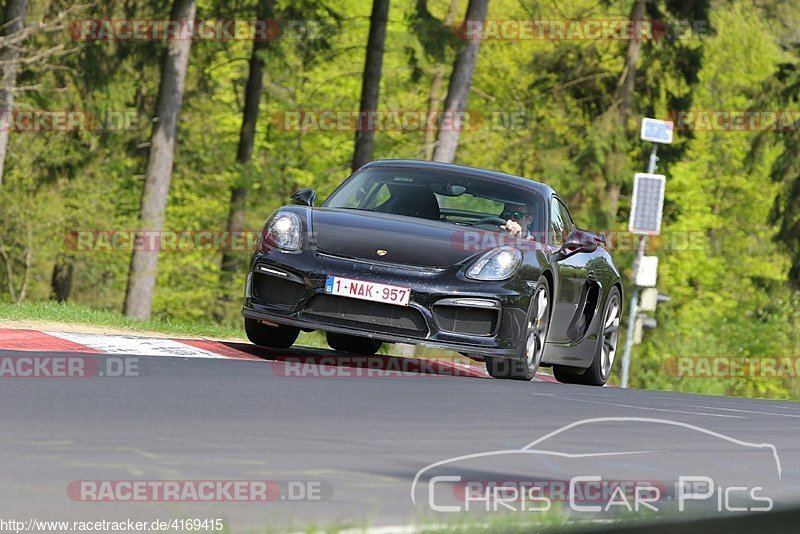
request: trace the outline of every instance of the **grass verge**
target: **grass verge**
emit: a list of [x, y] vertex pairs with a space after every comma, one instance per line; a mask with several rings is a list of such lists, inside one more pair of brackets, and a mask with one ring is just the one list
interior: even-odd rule
[[37, 322], [49, 322], [93, 326], [133, 332], [155, 332], [179, 336], [194, 337], [208, 337], [228, 339], [245, 339], [243, 329], [210, 323], [198, 323], [159, 319], [140, 320], [129, 318], [118, 312], [96, 309], [71, 303], [59, 303], [51, 301], [36, 301], [16, 304], [0, 302], [0, 321]]

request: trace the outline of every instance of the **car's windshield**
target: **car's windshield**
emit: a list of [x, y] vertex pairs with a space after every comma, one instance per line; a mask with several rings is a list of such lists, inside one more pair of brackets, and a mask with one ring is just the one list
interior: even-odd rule
[[498, 227], [499, 220], [518, 219], [531, 215], [534, 221], [528, 229], [534, 233], [541, 218], [543, 206], [540, 196], [533, 192], [478, 177], [403, 168], [368, 169], [353, 176], [331, 195], [323, 205], [327, 207], [356, 209], [395, 214], [472, 226], [483, 225]]

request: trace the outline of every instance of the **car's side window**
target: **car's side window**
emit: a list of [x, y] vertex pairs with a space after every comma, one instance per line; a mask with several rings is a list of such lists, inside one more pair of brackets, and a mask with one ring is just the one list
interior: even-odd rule
[[564, 239], [570, 233], [576, 229], [576, 227], [570, 214], [568, 210], [561, 200], [557, 200], [560, 213], [561, 211], [561, 218], [564, 223], [564, 228], [565, 232]]
[[560, 206], [560, 202], [555, 198], [551, 199], [549, 227], [552, 244], [558, 247], [563, 246], [565, 235], [566, 224], [563, 218]]

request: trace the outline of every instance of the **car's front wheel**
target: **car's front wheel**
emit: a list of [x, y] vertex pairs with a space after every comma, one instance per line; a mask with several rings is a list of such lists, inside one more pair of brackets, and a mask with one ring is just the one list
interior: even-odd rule
[[337, 333], [327, 332], [326, 335], [327, 341], [330, 347], [338, 351], [367, 356], [373, 355], [382, 347], [382, 342], [373, 339]]
[[527, 317], [527, 327], [525, 331], [520, 357], [513, 359], [486, 356], [486, 371], [494, 378], [525, 380], [531, 380], [537, 372], [545, 350], [550, 323], [552, 303], [550, 289], [546, 278], [542, 275], [537, 283]]
[[617, 287], [612, 288], [606, 301], [594, 356], [591, 366], [580, 374], [576, 374], [575, 369], [558, 366], [553, 366], [554, 377], [560, 382], [564, 383], [603, 386], [609, 378], [615, 358], [619, 332], [622, 309], [620, 293]]
[[245, 331], [248, 338], [253, 344], [265, 347], [285, 349], [291, 347], [296, 340], [299, 334], [299, 329], [294, 327], [284, 326], [275, 326], [267, 325], [255, 319], [245, 318]]

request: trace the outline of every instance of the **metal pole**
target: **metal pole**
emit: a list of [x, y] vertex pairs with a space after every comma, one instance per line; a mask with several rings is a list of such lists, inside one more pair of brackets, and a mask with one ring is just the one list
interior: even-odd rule
[[[630, 361], [631, 352], [633, 344], [633, 335], [636, 318], [638, 311], [638, 295], [639, 289], [635, 284], [629, 306], [629, 313], [626, 340], [623, 356], [622, 364], [621, 387], [626, 389], [628, 386]], [[636, 260], [635, 259], [634, 268], [635, 270], [644, 254], [646, 243], [646, 238], [641, 236], [639, 242]]]
[[[639, 289], [634, 282], [634, 287], [629, 306], [629, 313], [627, 329], [626, 341], [624, 349], [622, 364], [621, 387], [628, 388], [630, 360], [633, 343], [633, 334], [636, 318], [638, 311], [638, 297]], [[636, 259], [634, 263], [634, 269], [636, 269], [645, 253], [647, 237], [642, 235], [639, 241]], [[654, 142], [649, 161], [647, 173], [653, 174], [657, 168], [657, 144]]]
[[657, 168], [657, 161], [658, 159], [657, 154], [657, 150], [658, 144], [654, 143], [653, 142], [653, 146], [649, 160], [648, 169], [647, 173], [651, 174], [654, 173]]

